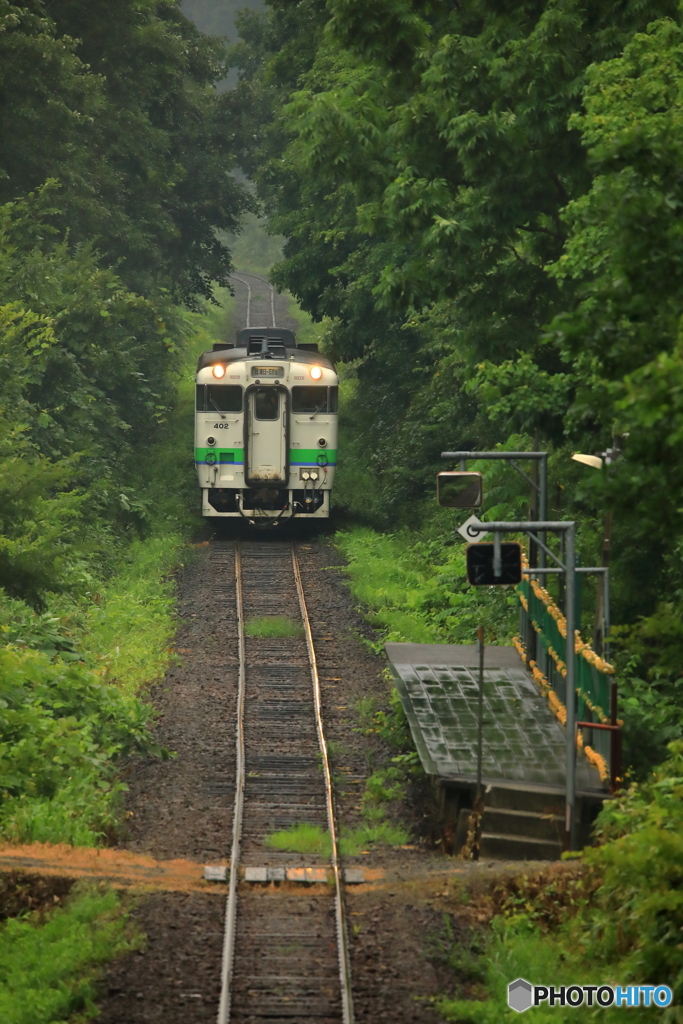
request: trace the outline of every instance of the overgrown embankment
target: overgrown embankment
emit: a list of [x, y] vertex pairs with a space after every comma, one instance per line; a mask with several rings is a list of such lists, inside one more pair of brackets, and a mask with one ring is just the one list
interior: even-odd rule
[[[217, 235], [238, 230], [241, 215], [255, 203], [229, 171], [234, 165], [234, 131], [225, 101], [213, 87], [227, 72], [223, 42], [200, 34], [175, 4], [159, 0], [124, 0], [114, 5], [0, 1], [0, 87], [2, 91], [0, 177], [0, 842], [48, 841], [99, 846], [117, 836], [122, 807], [118, 764], [127, 753], [155, 750], [144, 687], [163, 673], [174, 628], [174, 571], [185, 558], [197, 500], [192, 465], [193, 357], [213, 342], [214, 321], [201, 310], [215, 289], [226, 288], [232, 268], [230, 251]], [[53, 914], [6, 922], [0, 930], [0, 1018], [10, 1024], [89, 1018], [95, 1013], [93, 979], [97, 964], [131, 945], [118, 900], [112, 894], [84, 893]]]

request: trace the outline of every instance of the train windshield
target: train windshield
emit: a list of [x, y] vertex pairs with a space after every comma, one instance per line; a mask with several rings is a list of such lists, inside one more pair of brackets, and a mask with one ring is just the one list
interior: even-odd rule
[[279, 392], [273, 389], [256, 390], [254, 411], [256, 419], [263, 420], [276, 420], [279, 416]]
[[243, 388], [238, 385], [197, 385], [196, 392], [196, 411], [217, 412], [241, 412], [243, 407]]
[[297, 413], [303, 413], [314, 414], [320, 412], [336, 413], [338, 408], [338, 387], [312, 386], [299, 386], [292, 388], [292, 412]]

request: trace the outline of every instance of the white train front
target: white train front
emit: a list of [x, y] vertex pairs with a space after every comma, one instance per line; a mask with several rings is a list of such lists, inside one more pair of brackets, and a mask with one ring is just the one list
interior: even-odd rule
[[312, 345], [297, 345], [294, 333], [282, 328], [252, 328], [238, 331], [236, 345], [220, 344], [200, 356], [196, 378], [195, 457], [204, 517], [242, 517], [265, 525], [296, 516], [327, 518], [337, 452], [338, 377], [331, 362]]

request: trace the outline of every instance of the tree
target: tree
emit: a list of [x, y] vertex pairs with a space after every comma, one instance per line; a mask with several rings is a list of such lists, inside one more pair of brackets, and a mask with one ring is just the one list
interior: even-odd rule
[[594, 177], [591, 189], [568, 206], [564, 216], [570, 232], [565, 251], [551, 270], [557, 280], [579, 290], [574, 307], [554, 319], [549, 337], [580, 370], [584, 382], [571, 415], [579, 424], [588, 418], [627, 437], [624, 459], [616, 462], [606, 482], [611, 500], [626, 511], [637, 505], [644, 532], [664, 538], [680, 531], [683, 481], [678, 452], [683, 433], [683, 347], [680, 340], [683, 311], [683, 231], [680, 214], [683, 204], [683, 136], [683, 29], [671, 19], [661, 19], [629, 42], [621, 56], [590, 68], [585, 93], [585, 112], [574, 116], [571, 127], [582, 132]]
[[98, 0], [85, 6], [75, 0], [29, 0], [19, 5], [0, 0], [5, 31], [0, 36], [4, 183], [0, 182], [0, 202], [29, 193], [50, 178], [58, 178], [64, 187], [63, 226], [68, 228], [73, 241], [93, 244], [108, 264], [115, 264], [128, 287], [144, 293], [166, 286], [177, 299], [192, 302], [195, 295], [210, 296], [212, 280], [225, 285], [231, 269], [229, 253], [215, 231], [237, 231], [240, 214], [254, 204], [230, 172], [234, 164], [229, 100], [216, 94], [212, 84], [226, 75], [225, 51], [220, 41], [203, 36], [179, 12], [173, 0], [124, 0], [114, 5]]

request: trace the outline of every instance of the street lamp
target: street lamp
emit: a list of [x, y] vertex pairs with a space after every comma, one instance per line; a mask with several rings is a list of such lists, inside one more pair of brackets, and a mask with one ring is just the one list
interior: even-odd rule
[[589, 455], [578, 453], [574, 453], [571, 457], [574, 461], [591, 466], [591, 467], [599, 469], [603, 467], [603, 458], [600, 456]]

